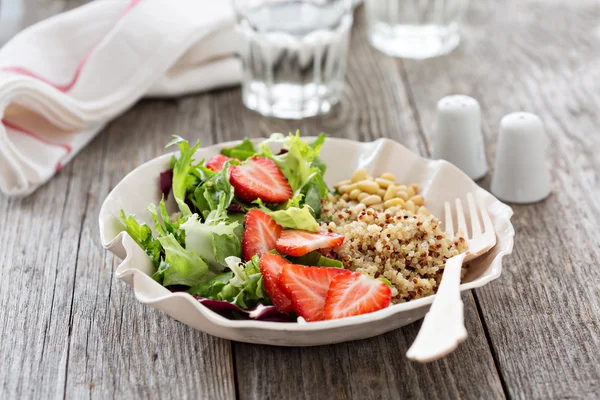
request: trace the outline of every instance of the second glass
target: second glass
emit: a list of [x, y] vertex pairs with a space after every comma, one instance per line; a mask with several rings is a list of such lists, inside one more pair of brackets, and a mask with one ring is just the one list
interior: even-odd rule
[[350, 32], [352, 23], [351, 0], [234, 0], [237, 19], [237, 28], [243, 39], [240, 52], [243, 68], [242, 95], [245, 106], [267, 116], [294, 119], [306, 118], [325, 113], [341, 98], [343, 92]]
[[365, 5], [368, 29], [368, 37], [371, 44], [379, 50], [389, 55], [393, 56], [417, 59], [423, 59], [448, 54], [458, 45], [460, 40], [459, 25], [467, 7], [468, 0], [365, 0]]

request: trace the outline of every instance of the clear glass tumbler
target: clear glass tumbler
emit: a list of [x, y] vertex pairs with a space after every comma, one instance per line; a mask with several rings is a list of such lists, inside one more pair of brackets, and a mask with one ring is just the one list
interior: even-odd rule
[[352, 0], [234, 0], [237, 19], [237, 29], [241, 34], [243, 42], [240, 47], [240, 55], [243, 65], [242, 95], [245, 106], [266, 116], [294, 119], [304, 118], [326, 113], [341, 98], [344, 86], [350, 30], [352, 22]]
[[423, 59], [447, 54], [457, 47], [460, 41], [459, 26], [467, 8], [468, 0], [365, 0], [365, 6], [368, 29], [368, 37], [371, 44], [380, 51], [392, 56], [416, 59]]

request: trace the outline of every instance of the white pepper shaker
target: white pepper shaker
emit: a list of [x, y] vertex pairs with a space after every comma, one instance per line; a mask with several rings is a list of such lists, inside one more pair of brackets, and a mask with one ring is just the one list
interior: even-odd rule
[[443, 159], [455, 165], [474, 180], [482, 178], [487, 172], [487, 164], [484, 150], [483, 137], [481, 130], [481, 112], [479, 104], [476, 99], [463, 95], [451, 95], [442, 98], [437, 104], [436, 115], [436, 123], [434, 129], [432, 158], [437, 159]]
[[500, 127], [495, 164], [491, 185], [491, 192], [501, 200], [514, 203], [531, 203], [541, 201], [551, 193], [550, 177], [546, 162], [547, 139], [544, 132], [542, 121], [537, 115], [524, 112], [516, 112], [504, 116], [500, 123]]

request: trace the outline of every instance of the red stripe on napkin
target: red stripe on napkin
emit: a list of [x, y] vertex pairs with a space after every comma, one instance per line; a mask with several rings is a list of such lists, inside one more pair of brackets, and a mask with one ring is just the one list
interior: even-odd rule
[[41, 142], [52, 146], [61, 147], [66, 150], [67, 154], [72, 153], [72, 148], [70, 145], [66, 144], [55, 143], [48, 140], [29, 130], [19, 126], [5, 119], [2, 119], [2, 123], [8, 128], [15, 130], [33, 138]]
[[[1, 70], [17, 73], [37, 79], [63, 92], [68, 92], [74, 87], [78, 80], [81, 72], [84, 66], [95, 49], [95, 47], [89, 51], [79, 63], [76, 69], [73, 77], [69, 83], [65, 84], [60, 84], [52, 82], [45, 78], [40, 76], [28, 69], [23, 67], [17, 66], [2, 67]], [[131, 0], [122, 13], [121, 18], [142, 1], [143, 0]]]

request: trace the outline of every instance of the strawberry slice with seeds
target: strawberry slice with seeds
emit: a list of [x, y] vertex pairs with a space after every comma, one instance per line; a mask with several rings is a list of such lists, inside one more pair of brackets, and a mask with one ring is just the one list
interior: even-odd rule
[[313, 267], [291, 264], [285, 264], [282, 270], [282, 281], [287, 291], [291, 296], [296, 313], [307, 321], [319, 321], [324, 319], [324, 307], [330, 283], [335, 276], [350, 274], [352, 272], [338, 268]]
[[276, 248], [278, 252], [291, 256], [302, 256], [310, 252], [318, 249], [331, 248], [341, 245], [344, 241], [344, 236], [332, 233], [311, 232], [302, 230], [284, 230], [276, 243]]
[[246, 215], [244, 221], [245, 227], [242, 244], [242, 251], [244, 260], [248, 261], [256, 254], [260, 255], [274, 249], [276, 244], [277, 239], [282, 231], [282, 227], [277, 224], [272, 218], [263, 212], [257, 209], [251, 209]]
[[259, 265], [263, 280], [265, 290], [274, 306], [282, 313], [286, 313], [294, 311], [291, 297], [287, 291], [281, 280], [283, 267], [291, 262], [280, 256], [272, 253], [265, 253], [261, 256]]
[[212, 170], [217, 172], [222, 170], [224, 164], [228, 161], [234, 160], [234, 158], [231, 158], [221, 154], [219, 154], [214, 156], [206, 162], [205, 167]]
[[388, 307], [391, 301], [391, 289], [384, 282], [377, 280], [356, 272], [344, 275], [338, 275], [332, 278], [324, 307], [324, 318], [328, 320], [369, 313]]
[[293, 195], [293, 191], [287, 180], [277, 165], [270, 159], [259, 157], [255, 157], [250, 159], [242, 165], [236, 166], [232, 166], [230, 170], [230, 182], [235, 190], [235, 196], [240, 199], [247, 202], [252, 202], [258, 198], [268, 203], [279, 203], [291, 199]]

